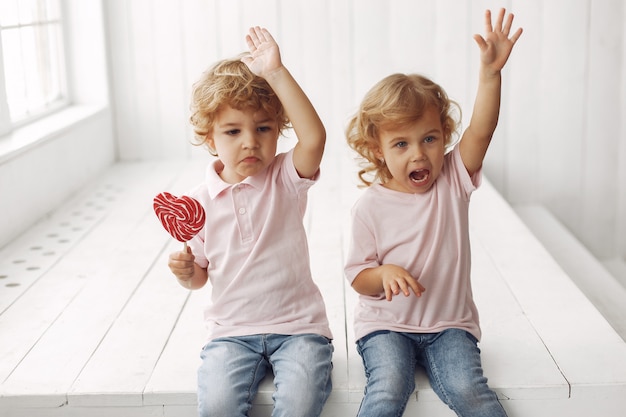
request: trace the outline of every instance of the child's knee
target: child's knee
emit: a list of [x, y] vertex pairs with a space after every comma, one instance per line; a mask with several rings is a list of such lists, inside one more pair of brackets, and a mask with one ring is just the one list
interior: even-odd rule
[[459, 378], [448, 383], [445, 389], [445, 394], [446, 398], [442, 398], [448, 405], [455, 409], [479, 409], [485, 404], [493, 401], [497, 401], [497, 395], [489, 388], [486, 378], [475, 379]]
[[293, 374], [287, 379], [275, 376], [274, 380], [276, 389], [273, 395], [275, 415], [279, 416], [283, 415], [288, 416], [319, 416], [326, 401], [332, 390], [332, 381], [329, 369], [319, 371], [307, 376], [301, 375], [297, 376]]

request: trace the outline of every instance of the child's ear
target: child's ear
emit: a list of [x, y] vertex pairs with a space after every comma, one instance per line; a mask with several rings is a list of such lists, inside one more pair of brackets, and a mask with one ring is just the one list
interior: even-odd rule
[[384, 160], [384, 157], [382, 152], [380, 148], [379, 147], [375, 149], [373, 151], [376, 158], [380, 160]]
[[205, 144], [211, 155], [216, 156], [217, 156], [217, 152], [215, 147], [215, 143], [213, 138], [210, 134], [205, 137]]

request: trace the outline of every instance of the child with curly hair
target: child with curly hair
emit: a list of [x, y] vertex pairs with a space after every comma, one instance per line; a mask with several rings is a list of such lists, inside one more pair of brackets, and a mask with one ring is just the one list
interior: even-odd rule
[[477, 310], [473, 300], [470, 278], [470, 251], [468, 216], [470, 195], [480, 184], [482, 163], [497, 123], [500, 105], [501, 71], [522, 31], [518, 30], [509, 37], [513, 16], [502, 8], [493, 27], [490, 10], [486, 10], [486, 34], [473, 36], [480, 49], [479, 85], [471, 121], [457, 145], [453, 143], [458, 123], [458, 108], [439, 85], [424, 76], [397, 74], [388, 76], [373, 87], [366, 95], [347, 129], [347, 143], [363, 158], [365, 165], [359, 176], [368, 187], [353, 207], [351, 241], [345, 268], [346, 279], [359, 294], [354, 323], [357, 349], [363, 360], [367, 381], [358, 416], [401, 416], [415, 387], [415, 368], [420, 365], [425, 369], [434, 391], [460, 417], [506, 416], [505, 412], [483, 374], [478, 343], [481, 336]]
[[[255, 26], [246, 37], [250, 52], [237, 58], [218, 62], [193, 86], [191, 121], [199, 144], [205, 144], [217, 159], [207, 167], [205, 181], [188, 194], [202, 204], [207, 215], [205, 226], [189, 244], [189, 251], [170, 254], [168, 266], [185, 288], [198, 289], [210, 281], [212, 288], [211, 299], [205, 311], [205, 321], [209, 330], [208, 341], [201, 353], [202, 363], [198, 372], [198, 408], [200, 416], [247, 416], [260, 382], [269, 370], [274, 373], [274, 416], [319, 416], [330, 393], [333, 347], [323, 299], [311, 276], [307, 239], [303, 223], [308, 190], [317, 180], [325, 143], [325, 128], [308, 98], [282, 63], [277, 43], [267, 30]], [[286, 153], [276, 154], [279, 135], [291, 124], [299, 141]]]

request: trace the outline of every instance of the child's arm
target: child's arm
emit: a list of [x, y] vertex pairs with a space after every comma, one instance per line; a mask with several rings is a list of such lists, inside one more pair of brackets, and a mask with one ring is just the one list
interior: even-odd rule
[[182, 251], [171, 253], [168, 260], [168, 265], [171, 271], [176, 277], [181, 285], [189, 289], [198, 289], [203, 287], [206, 283], [208, 279], [207, 269], [201, 267], [194, 262], [194, 257], [189, 247], [186, 253]]
[[462, 159], [469, 174], [473, 175], [481, 166], [497, 124], [499, 115], [501, 91], [501, 70], [507, 61], [515, 43], [521, 35], [523, 29], [519, 28], [509, 39], [514, 14], [509, 14], [505, 20], [505, 9], [501, 9], [494, 26], [492, 28], [491, 13], [488, 9], [485, 13], [485, 39], [480, 35], [473, 36], [480, 49], [480, 65], [478, 89], [470, 124], [463, 134], [459, 147]]
[[425, 291], [424, 287], [403, 268], [392, 264], [388, 264], [365, 269], [356, 276], [352, 283], [352, 287], [359, 293], [365, 295], [375, 296], [384, 292], [386, 300], [391, 301], [393, 296], [398, 295], [402, 292], [406, 296], [410, 296], [410, 288], [419, 297]]
[[282, 63], [278, 46], [270, 33], [265, 29], [253, 27], [245, 38], [250, 50], [250, 55], [242, 59], [252, 72], [266, 80], [270, 85], [282, 103], [294, 129], [298, 140], [294, 150], [294, 165], [300, 176], [304, 178], [310, 178], [314, 176], [319, 168], [324, 150], [326, 135], [325, 129], [317, 113], [306, 95], [292, 76]]

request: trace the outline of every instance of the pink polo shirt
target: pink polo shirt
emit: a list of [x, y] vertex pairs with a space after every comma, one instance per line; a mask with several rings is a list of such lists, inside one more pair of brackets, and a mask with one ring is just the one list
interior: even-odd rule
[[471, 260], [468, 224], [468, 214], [470, 195], [480, 183], [481, 175], [480, 171], [470, 178], [463, 164], [457, 147], [445, 156], [442, 172], [430, 190], [423, 194], [404, 193], [388, 189], [379, 184], [370, 186], [355, 204], [352, 211], [352, 236], [345, 271], [346, 277], [350, 284], [363, 269], [386, 264], [394, 264], [404, 268], [424, 286], [426, 290], [421, 297], [398, 295], [388, 302], [382, 294], [375, 296], [360, 295], [355, 311], [355, 335], [357, 340], [370, 333], [380, 330], [419, 333], [435, 333], [450, 328], [464, 329], [479, 339], [481, 335], [477, 310], [473, 300], [470, 278]]
[[215, 170], [222, 165], [218, 159], [207, 167], [206, 182], [198, 186], [188, 194], [198, 200], [206, 210], [206, 225], [189, 244], [199, 266], [208, 268], [208, 274], [212, 289], [211, 301], [205, 309], [205, 322], [208, 328], [208, 340], [222, 337], [272, 333], [277, 334], [294, 334], [313, 333], [332, 338], [322, 296], [311, 276], [307, 239], [303, 223], [307, 202], [307, 192], [316, 180], [300, 178], [293, 164], [292, 151], [277, 155], [273, 163], [264, 171], [237, 184], [223, 182]]

